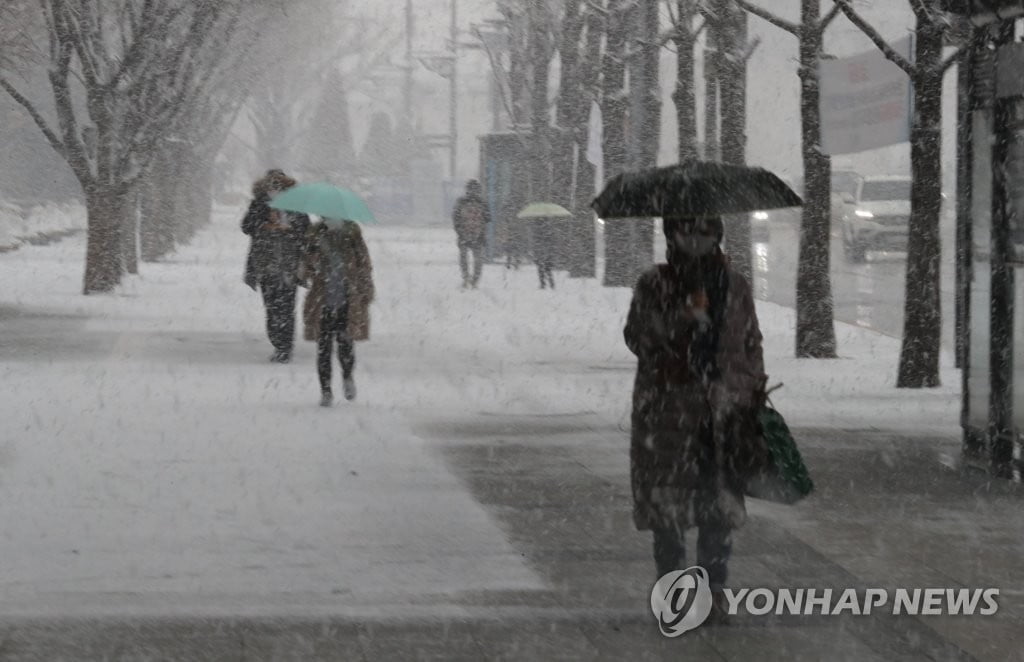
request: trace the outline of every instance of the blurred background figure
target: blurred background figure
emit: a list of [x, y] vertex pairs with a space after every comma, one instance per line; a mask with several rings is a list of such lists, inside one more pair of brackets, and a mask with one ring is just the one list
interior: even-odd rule
[[[472, 179], [467, 182], [465, 195], [459, 198], [453, 212], [453, 222], [459, 250], [459, 259], [464, 289], [478, 287], [483, 265], [483, 252], [486, 241], [487, 226], [490, 222], [490, 215], [482, 195], [482, 187], [478, 180]], [[473, 259], [472, 274], [468, 262], [468, 257], [471, 252]]]

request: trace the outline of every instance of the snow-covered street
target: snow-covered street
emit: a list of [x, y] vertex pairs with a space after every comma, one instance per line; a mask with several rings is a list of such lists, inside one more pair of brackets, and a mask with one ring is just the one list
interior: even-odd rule
[[[370, 342], [357, 346], [358, 400], [319, 408], [313, 345], [303, 342], [288, 365], [270, 364], [259, 297], [240, 281], [246, 247], [235, 210], [222, 210], [194, 242], [163, 263], [148, 264], [113, 296], [80, 295], [83, 240], [77, 237], [47, 247], [26, 247], [0, 258], [0, 374], [6, 387], [0, 413], [0, 614], [5, 617], [277, 617], [345, 619], [384, 624], [411, 618], [472, 620], [512, 616], [541, 628], [560, 620], [625, 619], [642, 633], [648, 627], [649, 543], [629, 522], [627, 434], [634, 364], [620, 333], [631, 293], [557, 275], [558, 290], [539, 291], [533, 266], [511, 271], [491, 264], [478, 291], [459, 290], [455, 243], [447, 229], [367, 229], [377, 287]], [[1002, 522], [1011, 530], [1022, 521], [1003, 496], [982, 496], [952, 468], [958, 448], [959, 381], [946, 356], [943, 389], [899, 393], [893, 386], [898, 340], [863, 329], [838, 324], [841, 359], [822, 363], [792, 360], [792, 310], [758, 302], [771, 381], [786, 384], [772, 399], [794, 427], [820, 490], [796, 508], [752, 502], [752, 522], [739, 536], [733, 581], [746, 585], [806, 585], [816, 578], [826, 582], [991, 581], [1005, 587], [1004, 612], [989, 627], [1010, 627], [1021, 618], [1019, 570], [993, 563], [1021, 541], [988, 545]], [[943, 651], [965, 648], [982, 659], [1001, 659], [976, 627], [948, 642], [923, 625], [911, 629]], [[899, 547], [901, 535], [928, 549], [947, 539], [955, 524], [956, 539], [929, 563]], [[842, 626], [841, 659], [873, 659], [856, 632]], [[710, 646], [727, 660], [733, 653], [712, 633], [687, 645]], [[928, 525], [899, 531], [902, 519]], [[916, 495], [893, 502], [901, 489]], [[903, 488], [887, 483], [901, 475]]]

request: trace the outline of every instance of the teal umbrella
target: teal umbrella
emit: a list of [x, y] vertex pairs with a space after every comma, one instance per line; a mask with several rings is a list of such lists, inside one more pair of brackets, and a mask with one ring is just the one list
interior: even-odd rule
[[328, 225], [336, 224], [338, 221], [349, 220], [365, 224], [373, 224], [377, 222], [365, 202], [355, 193], [347, 189], [327, 183], [312, 183], [293, 187], [275, 196], [268, 205], [272, 208], [285, 211], [317, 215], [323, 217]]
[[536, 218], [568, 218], [573, 216], [572, 212], [559, 205], [553, 203], [537, 202], [529, 205], [523, 209], [517, 214], [517, 218], [521, 219]]

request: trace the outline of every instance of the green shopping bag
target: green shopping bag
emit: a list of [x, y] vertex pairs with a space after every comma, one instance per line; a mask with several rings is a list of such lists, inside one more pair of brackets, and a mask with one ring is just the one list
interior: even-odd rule
[[782, 415], [769, 403], [764, 406], [759, 413], [759, 423], [770, 454], [769, 468], [748, 481], [746, 493], [752, 497], [780, 503], [793, 504], [809, 494], [814, 486], [806, 466], [800, 454], [795, 441]]

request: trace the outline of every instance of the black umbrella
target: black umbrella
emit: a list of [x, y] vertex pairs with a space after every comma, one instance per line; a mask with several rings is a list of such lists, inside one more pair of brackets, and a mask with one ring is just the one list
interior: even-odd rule
[[714, 216], [803, 205], [801, 198], [774, 174], [762, 168], [730, 165], [694, 160], [690, 160], [681, 164], [620, 174], [609, 181], [605, 188], [592, 204], [599, 218], [655, 217], [678, 216], [685, 217]]

